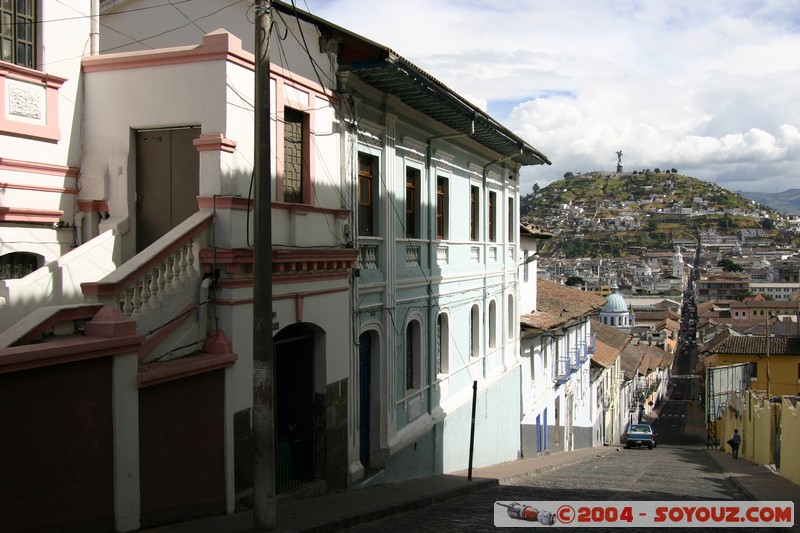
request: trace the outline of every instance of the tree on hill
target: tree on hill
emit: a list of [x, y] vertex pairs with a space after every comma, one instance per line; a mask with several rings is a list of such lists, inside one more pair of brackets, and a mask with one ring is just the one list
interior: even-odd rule
[[724, 272], [740, 272], [744, 270], [744, 268], [730, 259], [726, 258], [718, 261], [717, 266], [722, 268]]
[[566, 279], [565, 284], [567, 286], [576, 286], [580, 287], [583, 286], [584, 282], [583, 278], [579, 276], [570, 276]]

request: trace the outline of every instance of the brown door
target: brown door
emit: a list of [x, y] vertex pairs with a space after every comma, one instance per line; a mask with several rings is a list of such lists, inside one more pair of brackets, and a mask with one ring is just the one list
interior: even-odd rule
[[199, 192], [199, 154], [192, 141], [200, 135], [200, 127], [189, 127], [174, 129], [143, 130], [137, 132], [136, 229], [138, 253], [197, 211], [197, 199]]

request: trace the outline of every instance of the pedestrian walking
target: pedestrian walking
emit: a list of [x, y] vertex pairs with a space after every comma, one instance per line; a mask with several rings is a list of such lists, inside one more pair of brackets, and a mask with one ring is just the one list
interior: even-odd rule
[[734, 432], [731, 438], [728, 442], [731, 448], [732, 452], [732, 459], [738, 459], [738, 455], [739, 447], [741, 443], [741, 438], [739, 434], [738, 429], [734, 429]]

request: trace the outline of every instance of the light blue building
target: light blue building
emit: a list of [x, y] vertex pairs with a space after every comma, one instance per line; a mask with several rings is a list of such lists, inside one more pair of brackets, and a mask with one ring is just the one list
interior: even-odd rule
[[351, 285], [355, 324], [350, 393], [352, 416], [349, 482], [379, 483], [468, 468], [473, 387], [477, 389], [474, 455], [474, 467], [513, 460], [519, 457], [520, 379], [518, 336], [519, 171], [522, 166], [549, 163], [546, 157], [470, 103], [394, 52], [377, 44], [360, 41], [360, 59], [343, 66], [340, 91], [358, 118], [347, 130], [345, 158], [353, 184], [353, 238], [360, 255], [358, 276]]

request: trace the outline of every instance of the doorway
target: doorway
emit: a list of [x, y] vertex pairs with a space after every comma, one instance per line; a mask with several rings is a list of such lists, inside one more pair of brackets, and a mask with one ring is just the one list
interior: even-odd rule
[[313, 330], [302, 324], [294, 324], [283, 329], [274, 338], [275, 384], [275, 429], [276, 493], [280, 493], [302, 485], [314, 479], [315, 466], [314, 441], [314, 358], [315, 338]]
[[377, 374], [378, 367], [374, 354], [379, 348], [378, 334], [374, 331], [369, 331], [361, 334], [359, 338], [359, 380], [358, 384], [359, 416], [359, 455], [361, 464], [365, 470], [380, 468], [380, 464], [376, 464], [372, 455], [378, 446], [377, 433], [379, 426], [379, 420], [378, 415], [379, 411], [378, 396], [376, 395], [378, 379]]
[[142, 130], [136, 132], [136, 166], [137, 172], [135, 201], [137, 254], [193, 214], [198, 211], [199, 179], [199, 154], [192, 142], [200, 136], [200, 127], [185, 127], [183, 128]]

